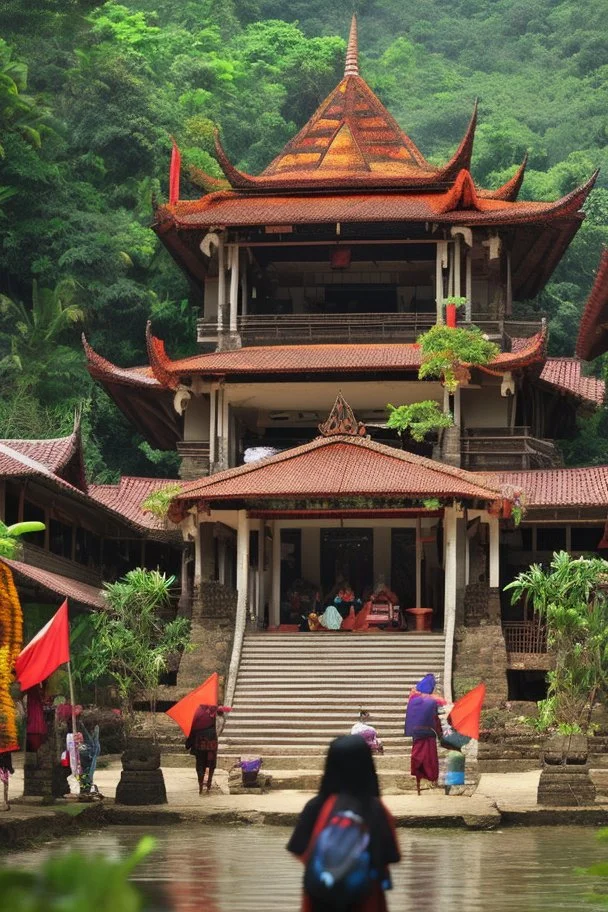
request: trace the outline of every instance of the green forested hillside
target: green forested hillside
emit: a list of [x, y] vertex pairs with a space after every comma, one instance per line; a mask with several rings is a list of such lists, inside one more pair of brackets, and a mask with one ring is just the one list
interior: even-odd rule
[[[144, 360], [144, 326], [149, 317], [174, 354], [193, 350], [197, 300], [189, 300], [188, 285], [148, 228], [153, 197], [166, 198], [171, 134], [182, 148], [183, 162], [220, 174], [212, 154], [214, 125], [219, 125], [228, 154], [243, 168], [257, 173], [294, 133], [341, 76], [352, 3], [306, 0], [137, 0], [99, 4], [77, 0], [5, 0], [0, 6], [0, 413], [0, 436], [48, 436], [68, 429], [76, 400], [84, 400], [88, 463], [97, 479], [112, 479], [117, 472], [174, 473], [174, 455], [154, 453], [141, 442], [86, 372], [79, 337], [84, 328], [94, 347], [122, 365]], [[362, 73], [428, 158], [440, 161], [454, 151], [478, 96], [480, 116], [473, 162], [474, 178], [491, 187], [507, 179], [528, 151], [529, 161], [523, 197], [554, 199], [588, 178], [596, 167], [604, 168], [588, 204], [588, 218], [542, 299], [523, 306], [550, 311], [552, 352], [571, 354], [581, 307], [589, 289], [602, 243], [608, 243], [608, 33], [604, 0], [452, 0], [361, 0], [358, 10]], [[597, 444], [604, 416], [599, 415], [576, 450], [576, 459], [605, 461], [605, 443]], [[186, 183], [181, 194], [194, 197], [201, 192]]]

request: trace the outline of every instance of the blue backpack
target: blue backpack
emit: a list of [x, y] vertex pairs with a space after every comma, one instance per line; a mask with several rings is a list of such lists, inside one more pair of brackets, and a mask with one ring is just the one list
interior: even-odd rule
[[305, 870], [304, 888], [308, 895], [321, 905], [333, 910], [346, 910], [366, 897], [372, 888], [376, 875], [372, 869], [369, 848], [370, 834], [363, 818], [352, 810], [339, 810], [332, 812], [326, 824], [317, 837]]

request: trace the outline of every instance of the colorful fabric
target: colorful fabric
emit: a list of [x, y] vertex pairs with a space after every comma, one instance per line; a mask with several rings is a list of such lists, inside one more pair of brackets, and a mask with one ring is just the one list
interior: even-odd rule
[[442, 735], [438, 715], [438, 701], [431, 695], [413, 691], [410, 696], [408, 701], [405, 719], [405, 736], [415, 739], [428, 737], [435, 734]]
[[200, 705], [217, 706], [219, 699], [219, 676], [216, 672], [207, 678], [205, 682], [185, 696], [166, 712], [180, 727], [187, 738], [190, 734], [193, 726], [193, 720]]
[[371, 751], [377, 753], [383, 752], [383, 747], [381, 742], [378, 738], [376, 728], [361, 722], [357, 722], [351, 727], [351, 735], [360, 735], [366, 742], [370, 748]]
[[415, 686], [415, 690], [420, 693], [427, 694], [432, 694], [435, 689], [436, 685], [436, 677], [432, 674], [426, 674]]
[[356, 619], [354, 607], [351, 606], [350, 611], [348, 615], [342, 622], [341, 629], [349, 631], [354, 629]]
[[27, 700], [27, 720], [26, 725], [27, 745], [30, 750], [35, 751], [39, 749], [46, 739], [47, 733], [47, 726], [44, 718], [42, 698], [42, 691], [39, 685], [36, 685], [26, 692]]
[[439, 774], [439, 769], [436, 737], [434, 735], [429, 737], [419, 738], [413, 741], [411, 755], [411, 775], [418, 779], [425, 779], [431, 782], [437, 782]]
[[461, 735], [478, 740], [479, 734], [481, 711], [487, 688], [483, 682], [456, 701], [447, 718], [451, 726]]
[[342, 617], [339, 611], [332, 605], [328, 605], [324, 612], [319, 618], [320, 624], [327, 629], [332, 630], [340, 630], [342, 623]]

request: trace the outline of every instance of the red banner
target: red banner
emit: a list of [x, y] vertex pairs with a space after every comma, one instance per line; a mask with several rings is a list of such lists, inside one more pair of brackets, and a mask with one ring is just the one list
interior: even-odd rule
[[51, 620], [41, 629], [21, 652], [18, 657], [15, 664], [15, 673], [22, 690], [27, 690], [50, 676], [60, 665], [69, 661], [69, 634], [68, 603], [66, 599]]

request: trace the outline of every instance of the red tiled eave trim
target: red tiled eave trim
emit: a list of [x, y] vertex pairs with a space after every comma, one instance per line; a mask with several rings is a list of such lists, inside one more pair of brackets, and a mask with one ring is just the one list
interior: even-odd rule
[[583, 360], [590, 360], [605, 352], [608, 348], [608, 332], [605, 325], [600, 325], [602, 320], [608, 321], [608, 248], [604, 248], [601, 257], [595, 280], [585, 306], [580, 324], [576, 347], [576, 355]]
[[10, 560], [6, 558], [0, 558], [13, 572], [33, 582], [62, 599], [66, 597], [81, 604], [94, 608], [103, 609], [106, 605], [100, 590], [95, 587], [67, 577], [29, 565], [20, 561]]

